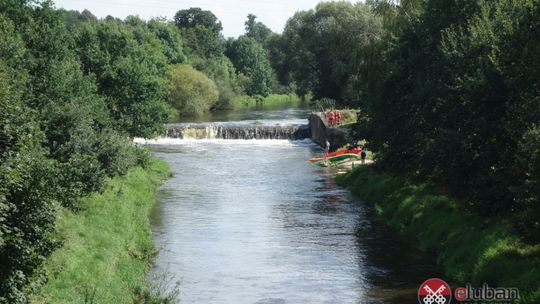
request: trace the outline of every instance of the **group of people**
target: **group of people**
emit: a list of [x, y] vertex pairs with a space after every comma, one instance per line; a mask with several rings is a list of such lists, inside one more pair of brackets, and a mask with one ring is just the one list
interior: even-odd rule
[[340, 125], [342, 122], [342, 115], [340, 111], [329, 111], [326, 115], [328, 122], [330, 126], [336, 125]]

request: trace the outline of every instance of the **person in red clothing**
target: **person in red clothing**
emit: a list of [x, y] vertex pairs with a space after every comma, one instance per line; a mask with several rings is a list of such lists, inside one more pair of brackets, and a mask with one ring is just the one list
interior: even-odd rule
[[336, 123], [337, 125], [341, 125], [341, 113], [340, 111], [336, 111], [335, 117]]
[[335, 122], [334, 119], [335, 118], [334, 116], [334, 112], [332, 111], [331, 110], [328, 114], [328, 121], [331, 127]]

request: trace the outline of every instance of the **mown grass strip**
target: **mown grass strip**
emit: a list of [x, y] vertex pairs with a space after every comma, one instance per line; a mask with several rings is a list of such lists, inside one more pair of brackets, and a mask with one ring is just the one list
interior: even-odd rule
[[153, 158], [146, 168], [137, 167], [130, 169], [127, 175], [110, 179], [106, 191], [94, 194], [82, 200], [83, 211], [75, 212], [61, 209], [58, 224], [60, 236], [64, 242], [62, 247], [55, 251], [46, 263], [49, 279], [32, 301], [34, 303], [133, 303], [133, 291], [145, 289], [145, 275], [156, 250], [152, 241], [148, 213], [156, 198], [156, 191], [160, 183], [170, 175], [169, 166], [162, 161]]

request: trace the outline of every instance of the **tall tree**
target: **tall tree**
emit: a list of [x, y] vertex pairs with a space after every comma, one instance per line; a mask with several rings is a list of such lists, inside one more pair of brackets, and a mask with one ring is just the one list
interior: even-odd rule
[[272, 31], [263, 23], [256, 20], [256, 16], [252, 14], [249, 14], [245, 23], [246, 36], [252, 38], [263, 45], [266, 45], [268, 37], [272, 34]]
[[247, 81], [244, 85], [245, 92], [249, 95], [261, 95], [266, 96], [270, 93], [272, 85], [272, 69], [268, 58], [268, 54], [261, 44], [254, 39], [246, 36], [241, 36], [236, 40], [232, 39], [228, 41], [226, 52], [226, 54], [232, 61], [237, 71], [247, 77]]
[[361, 72], [371, 67], [367, 64], [373, 55], [372, 46], [379, 38], [382, 30], [381, 20], [372, 11], [371, 7], [363, 3], [354, 4], [343, 2], [328, 2], [320, 4], [313, 10], [296, 13], [287, 23], [283, 34], [284, 44], [289, 55], [286, 63], [297, 86], [297, 90], [300, 95], [304, 95], [311, 91], [316, 98], [327, 97], [339, 100], [348, 100], [359, 97], [352, 95], [351, 90], [347, 90], [354, 82], [359, 90], [359, 85], [369, 80]]
[[187, 47], [191, 53], [193, 55], [205, 58], [215, 58], [223, 55], [223, 48], [221, 35], [222, 27], [221, 23], [213, 13], [199, 8], [192, 8], [185, 10], [181, 10], [177, 12], [174, 18], [174, 23], [181, 31]]
[[453, 1], [431, 0], [412, 7], [413, 11], [396, 7], [399, 23], [387, 22], [399, 26], [387, 27], [395, 37], [385, 53], [387, 75], [383, 86], [369, 108], [369, 124], [373, 132], [369, 135], [373, 147], [379, 151], [380, 160], [379, 165], [389, 170], [405, 172], [443, 186], [452, 195], [467, 198], [471, 203], [467, 207], [483, 214], [517, 211], [525, 207], [518, 204], [519, 186], [531, 179], [521, 173], [531, 170], [521, 164], [519, 170], [514, 169], [516, 150], [534, 150], [536, 137], [533, 132], [540, 121], [540, 108], [538, 104], [538, 56], [530, 55], [538, 51], [540, 37], [530, 29], [536, 26], [535, 15], [540, 7], [537, 1], [506, 0], [494, 1]]
[[116, 126], [127, 132], [132, 136], [151, 137], [157, 135], [161, 131], [163, 123], [167, 120], [166, 99], [168, 79], [167, 77], [168, 61], [164, 54], [163, 43], [137, 18], [129, 18], [126, 23], [115, 21], [103, 21], [96, 24], [90, 23], [85, 24], [76, 31], [75, 36], [78, 52], [82, 62], [85, 74], [97, 76], [98, 92], [107, 98], [107, 105]]
[[174, 19], [174, 23], [180, 28], [193, 28], [198, 26], [203, 27], [210, 30], [216, 34], [218, 34], [222, 31], [222, 27], [221, 23], [217, 18], [211, 11], [203, 10], [200, 8], [189, 8], [191, 9], [181, 10], [176, 13]]

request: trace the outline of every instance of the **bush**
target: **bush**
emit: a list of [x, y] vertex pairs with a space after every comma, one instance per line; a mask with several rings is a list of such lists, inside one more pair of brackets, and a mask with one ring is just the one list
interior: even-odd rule
[[312, 105], [313, 110], [318, 111], [325, 111], [329, 110], [337, 108], [336, 107], [336, 102], [334, 99], [328, 98], [323, 98], [313, 102]]
[[219, 93], [219, 99], [217, 103], [212, 106], [211, 110], [225, 110], [233, 108], [233, 102], [239, 90], [238, 86], [238, 82], [234, 67], [230, 60], [224, 56], [216, 58], [203, 58], [195, 57], [191, 59], [191, 65], [197, 70], [202, 72], [215, 82]]
[[173, 68], [171, 80], [171, 87], [169, 97], [169, 101], [179, 112], [180, 116], [198, 116], [209, 111], [212, 106], [218, 101], [219, 93], [215, 83], [202, 73], [194, 69], [188, 65], [178, 65]]
[[145, 169], [151, 164], [152, 156], [151, 152], [146, 148], [142, 146], [135, 146], [133, 149], [134, 156], [136, 165], [138, 165]]
[[55, 247], [56, 243], [53, 237], [55, 218], [55, 208], [54, 199], [56, 195], [54, 182], [57, 171], [52, 161], [46, 158], [46, 152], [39, 143], [43, 140], [43, 136], [34, 120], [33, 113], [24, 107], [20, 99], [20, 92], [11, 86], [14, 81], [4, 65], [0, 63], [0, 250], [0, 303], [26, 303], [26, 295], [24, 290], [32, 279], [39, 281], [43, 278], [42, 274], [39, 270], [39, 266]]
[[129, 138], [110, 130], [101, 133], [97, 142], [98, 146], [96, 151], [97, 159], [100, 163], [102, 170], [109, 176], [122, 175], [126, 174], [129, 168], [135, 164], [136, 160], [135, 149]]

